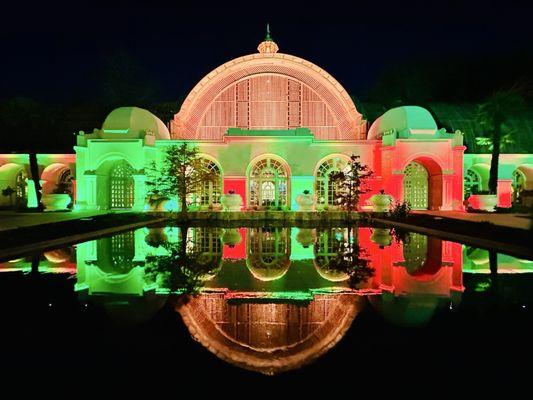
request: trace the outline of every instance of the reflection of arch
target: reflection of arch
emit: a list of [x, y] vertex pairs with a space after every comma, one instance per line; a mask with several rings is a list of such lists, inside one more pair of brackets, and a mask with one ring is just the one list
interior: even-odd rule
[[129, 273], [135, 266], [134, 260], [135, 254], [135, 231], [129, 231], [122, 233], [116, 234], [110, 237], [99, 239], [97, 241], [98, 250], [97, 251], [98, 258], [97, 265], [103, 272], [115, 275]]
[[425, 235], [413, 232], [409, 234], [409, 238], [403, 246], [404, 265], [406, 270], [409, 275], [421, 280], [431, 279], [441, 268], [442, 264], [442, 240], [434, 237], [429, 237]]
[[290, 229], [286, 228], [249, 228], [247, 235], [247, 256], [246, 263], [249, 270], [255, 278], [264, 281], [269, 281], [276, 280], [284, 276], [287, 272], [290, 266]]
[[314, 172], [315, 180], [317, 204], [330, 206], [335, 205], [337, 199], [336, 186], [331, 177], [332, 174], [342, 171], [346, 169], [349, 158], [344, 155], [331, 155], [321, 160], [318, 164]]
[[512, 179], [513, 197], [513, 202], [520, 202], [521, 200], [520, 196], [522, 191], [526, 190], [529, 191], [533, 190], [533, 164], [523, 164], [516, 168], [516, 169], [513, 173]]
[[335, 270], [329, 267], [330, 261], [338, 256], [339, 253], [343, 251], [345, 244], [348, 239], [348, 228], [335, 228], [331, 229], [317, 230], [317, 239], [314, 248], [314, 256], [313, 263], [319, 275], [326, 280], [333, 282], [341, 282], [349, 279], [349, 277], [346, 273]]
[[262, 206], [287, 207], [289, 203], [290, 193], [290, 189], [289, 185], [290, 179], [290, 169], [287, 163], [281, 158], [275, 155], [265, 154], [252, 160], [249, 165], [247, 171], [248, 185], [248, 203], [252, 206]]
[[203, 227], [194, 227], [187, 230], [187, 253], [195, 255], [195, 262], [199, 265], [206, 268], [201, 268], [204, 270], [208, 270], [211, 272], [202, 276], [202, 280], [208, 280], [213, 278], [219, 272], [222, 267], [222, 251], [221, 228]]
[[115, 162], [110, 171], [110, 192], [109, 190], [110, 198], [110, 207], [114, 209], [124, 209], [133, 207], [134, 201], [134, 186], [133, 169], [130, 164], [123, 160]]
[[42, 194], [50, 194], [56, 189], [59, 184], [71, 185], [71, 172], [70, 168], [66, 165], [61, 163], [53, 163], [44, 169], [41, 175], [41, 179], [43, 180], [42, 187]]
[[351, 325], [354, 319], [364, 306], [363, 296], [339, 295], [318, 295], [308, 304], [304, 306], [293, 304], [227, 304], [223, 294], [202, 294], [180, 308], [179, 311], [192, 337], [221, 359], [236, 366], [270, 375], [299, 368], [313, 361], [325, 353], [339, 342]]
[[442, 181], [442, 169], [436, 161], [428, 157], [420, 157], [413, 160], [406, 165], [404, 172], [403, 188], [404, 200], [408, 201], [413, 209], [427, 209], [438, 210], [442, 205], [443, 184]]
[[189, 139], [220, 140], [228, 127], [236, 126], [246, 128], [265, 129], [269, 127], [280, 129], [302, 126], [312, 127], [317, 139], [364, 139], [364, 129], [362, 119], [349, 95], [335, 79], [317, 66], [305, 60], [286, 54], [277, 53], [266, 55], [258, 54], [241, 57], [230, 61], [210, 73], [196, 85], [185, 100], [179, 112], [171, 123], [171, 131], [173, 135]]

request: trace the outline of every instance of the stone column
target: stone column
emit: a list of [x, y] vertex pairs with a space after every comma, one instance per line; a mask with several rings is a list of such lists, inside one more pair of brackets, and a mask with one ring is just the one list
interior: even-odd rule
[[512, 179], [498, 179], [497, 188], [497, 195], [498, 199], [497, 206], [504, 208], [510, 208], [512, 205]]

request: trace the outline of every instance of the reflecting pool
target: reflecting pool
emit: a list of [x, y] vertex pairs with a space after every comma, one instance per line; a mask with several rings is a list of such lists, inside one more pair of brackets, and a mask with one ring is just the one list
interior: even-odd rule
[[408, 374], [409, 368], [424, 366], [434, 370], [485, 368], [492, 356], [511, 363], [518, 354], [532, 351], [528, 341], [515, 340], [527, 334], [531, 321], [533, 262], [415, 233], [396, 232], [386, 228], [358, 227], [299, 228], [293, 227], [218, 228], [165, 226], [138, 229], [68, 247], [0, 263], [1, 318], [10, 329], [2, 330], [3, 359], [15, 364], [31, 359], [33, 365], [77, 362], [106, 368], [112, 365], [126, 372], [138, 363], [161, 363], [171, 359], [180, 360], [178, 369], [203, 368], [220, 375], [258, 377], [266, 375], [321, 376], [347, 373], [355, 365], [383, 369], [383, 364], [404, 365], [397, 374]]

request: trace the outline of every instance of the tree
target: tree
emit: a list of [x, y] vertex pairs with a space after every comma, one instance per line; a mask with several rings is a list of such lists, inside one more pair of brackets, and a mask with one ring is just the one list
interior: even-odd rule
[[201, 191], [203, 183], [216, 180], [220, 178], [207, 168], [205, 161], [199, 154], [198, 147], [189, 145], [185, 142], [180, 145], [172, 145], [166, 149], [165, 157], [160, 167], [154, 162], [149, 169], [148, 174], [148, 179], [146, 183], [151, 201], [161, 201], [161, 199], [169, 199], [177, 195], [180, 203], [180, 211], [184, 216], [188, 210], [188, 197]]
[[524, 102], [516, 87], [496, 92], [478, 107], [478, 118], [482, 126], [486, 131], [491, 142], [492, 148], [492, 154], [490, 170], [489, 189], [489, 194], [497, 194], [499, 158], [502, 144], [511, 139], [503, 134], [504, 124], [508, 120], [509, 116], [521, 111], [524, 107]]
[[337, 190], [335, 202], [342, 207], [341, 208], [349, 212], [356, 210], [359, 202], [360, 195], [367, 193], [370, 189], [364, 187], [364, 181], [372, 176], [373, 173], [368, 166], [359, 161], [359, 156], [352, 154], [347, 166], [343, 171], [335, 172], [331, 178]]
[[175, 294], [187, 296], [198, 294], [204, 285], [206, 278], [212, 277], [218, 269], [221, 261], [221, 253], [212, 259], [206, 260], [204, 255], [197, 244], [192, 239], [188, 238], [188, 227], [183, 225], [180, 229], [180, 236], [178, 242], [171, 242], [163, 241], [154, 247], [160, 246], [165, 250], [165, 254], [161, 255], [150, 255], [146, 257], [145, 274], [148, 280], [155, 282], [161, 288], [168, 289], [171, 295]]
[[328, 269], [346, 274], [349, 277], [348, 282], [350, 288], [357, 289], [360, 284], [364, 284], [375, 274], [375, 270], [370, 265], [370, 261], [367, 257], [366, 251], [359, 245], [357, 237], [357, 227], [347, 226], [347, 239], [343, 240], [338, 249], [334, 258], [329, 261]]

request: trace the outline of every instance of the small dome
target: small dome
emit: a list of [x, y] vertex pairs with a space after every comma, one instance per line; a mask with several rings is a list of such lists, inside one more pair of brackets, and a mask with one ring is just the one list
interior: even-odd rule
[[426, 134], [434, 134], [437, 130], [436, 122], [429, 111], [419, 106], [403, 106], [391, 109], [386, 112], [374, 121], [368, 132], [367, 139], [372, 140], [381, 139], [383, 132], [393, 129], [399, 134], [404, 134], [404, 135], [421, 133]]
[[160, 119], [148, 111], [137, 107], [120, 107], [112, 111], [106, 118], [102, 126], [101, 137], [105, 139], [143, 139], [147, 132], [152, 132], [157, 140], [171, 139], [168, 129]]

